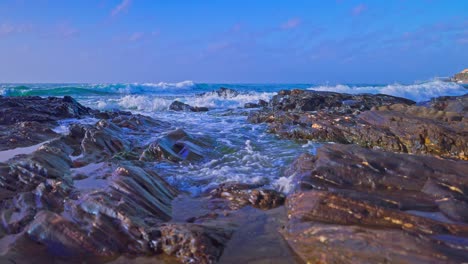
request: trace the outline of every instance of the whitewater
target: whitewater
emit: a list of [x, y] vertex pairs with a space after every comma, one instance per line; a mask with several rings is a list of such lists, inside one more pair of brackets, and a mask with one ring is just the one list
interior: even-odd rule
[[[83, 105], [100, 110], [122, 110], [149, 116], [171, 124], [171, 130], [181, 129], [202, 140], [213, 143], [215, 147], [206, 161], [189, 165], [167, 162], [160, 162], [153, 168], [170, 182], [180, 189], [196, 195], [223, 182], [232, 181], [265, 185], [287, 193], [291, 185], [284, 175], [284, 168], [301, 153], [308, 152], [313, 154], [320, 144], [312, 142], [301, 142], [289, 140], [277, 140], [276, 136], [267, 132], [265, 124], [251, 124], [246, 121], [248, 113], [256, 109], [244, 109], [244, 103], [257, 103], [260, 99], [267, 101], [280, 90], [301, 89], [355, 94], [360, 93], [385, 94], [407, 98], [420, 103], [429, 100], [434, 97], [463, 95], [467, 93], [467, 87], [454, 83], [437, 80], [408, 84], [367, 84], [363, 85], [349, 84], [328, 85], [306, 84], [209, 84], [186, 81], [175, 83], [133, 83], [101, 84], [0, 84], [0, 96], [71, 96]], [[176, 100], [198, 107], [208, 107], [210, 111], [201, 113], [169, 111], [169, 105]], [[94, 123], [98, 121], [94, 119], [76, 120], [63, 120], [54, 131], [66, 134], [70, 125], [76, 123]], [[218, 89], [224, 87], [236, 90], [240, 93], [230, 93], [221, 97], [211, 91]], [[146, 140], [148, 144], [163, 135], [159, 135]]]

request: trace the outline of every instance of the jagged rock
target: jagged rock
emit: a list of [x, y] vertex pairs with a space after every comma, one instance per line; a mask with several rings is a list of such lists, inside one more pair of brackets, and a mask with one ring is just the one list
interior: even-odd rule
[[161, 239], [153, 241], [156, 250], [161, 250], [167, 254], [176, 256], [182, 263], [199, 263], [203, 264], [208, 263], [215, 263], [221, 255], [225, 245], [232, 233], [220, 228], [204, 226], [200, 225], [187, 223], [188, 224], [165, 224], [158, 229], [160, 233]]
[[0, 126], [0, 151], [22, 147], [32, 146], [52, 139], [59, 135], [52, 130], [53, 127], [50, 124], [44, 123], [26, 121], [12, 125], [8, 125]]
[[90, 115], [93, 111], [89, 108], [85, 107], [78, 103], [71, 96], [66, 96], [62, 98], [51, 97], [47, 98], [35, 97], [0, 97], [0, 125], [11, 125], [20, 122], [27, 121], [46, 122], [55, 121], [66, 118], [80, 118], [86, 115]]
[[[353, 145], [332, 144], [324, 146], [318, 149], [316, 157], [307, 154], [303, 155], [294, 162], [287, 174], [293, 175], [296, 188], [302, 190], [318, 189], [322, 190], [339, 189], [354, 190], [371, 196], [373, 201], [378, 201], [383, 207], [383, 202], [387, 201], [402, 209], [409, 210], [424, 210], [434, 211], [433, 205], [437, 205], [439, 211], [454, 220], [468, 222], [468, 196], [465, 195], [465, 191], [468, 187], [468, 178], [464, 177], [468, 169], [468, 162], [464, 161], [445, 160], [432, 157], [403, 154], [399, 154], [383, 151], [370, 150]], [[361, 194], [360, 199], [364, 199]]]
[[[405, 104], [388, 104], [397, 103], [400, 99], [386, 96], [358, 95], [354, 98], [362, 97], [357, 105], [359, 108], [354, 110], [350, 105], [342, 106], [340, 100], [347, 95], [331, 93], [329, 97], [313, 93], [314, 97], [307, 97], [303, 100], [295, 99], [286, 96], [273, 98], [271, 103], [274, 110], [266, 110], [253, 113], [249, 116], [249, 121], [255, 123], [265, 122], [269, 123], [269, 131], [288, 138], [345, 143], [352, 143], [371, 148], [378, 147], [396, 152], [411, 153], [420, 153], [467, 160], [468, 147], [466, 143], [468, 136], [466, 129], [468, 121], [463, 113], [440, 111], [436, 109], [419, 106], [412, 106]], [[360, 112], [369, 108], [373, 106], [372, 110]], [[286, 95], [295, 92], [285, 91]], [[304, 94], [298, 91], [299, 96]], [[287, 98], [282, 100], [277, 98]]]
[[171, 132], [162, 138], [151, 144], [141, 155], [140, 160], [147, 161], [152, 161], [165, 159], [173, 162], [186, 161], [199, 161], [205, 158], [206, 152], [205, 148], [209, 147], [208, 145], [201, 142], [190, 136], [184, 131], [181, 129]]
[[464, 176], [468, 170], [468, 162], [464, 161], [446, 160], [432, 157], [393, 153], [379, 150], [370, 150], [354, 145], [329, 144], [319, 148], [316, 156], [305, 154], [298, 158], [285, 174], [293, 176], [294, 192], [287, 197], [288, 223], [282, 233], [291, 247], [305, 262], [338, 263], [458, 263], [467, 261], [467, 252], [468, 218], [468, 196], [464, 193], [468, 186], [468, 179]]
[[464, 70], [454, 75], [451, 79], [453, 81], [459, 83], [468, 83], [468, 69], [464, 69]]
[[255, 189], [261, 186], [229, 182], [228, 183], [224, 183], [209, 192], [212, 198], [220, 198], [229, 200], [230, 203], [229, 206], [231, 209], [236, 210], [248, 205], [264, 210], [267, 210], [275, 208], [284, 204], [285, 199], [284, 195], [274, 190], [264, 189]]
[[468, 112], [468, 95], [463, 95], [465, 96], [444, 96], [432, 99], [428, 104], [430, 107], [440, 111], [450, 112], [454, 112], [462, 114], [466, 118], [467, 118]]
[[169, 107], [170, 110], [177, 111], [184, 111], [201, 112], [205, 112], [209, 110], [207, 107], [197, 107], [191, 106], [187, 104], [183, 103], [179, 101], [174, 101]]
[[330, 92], [320, 92], [305, 90], [282, 90], [270, 100], [270, 105], [274, 111], [315, 111], [327, 108], [334, 109], [341, 112], [352, 110], [369, 110], [371, 107], [398, 103], [407, 104], [415, 104], [415, 102], [407, 99], [386, 95], [378, 95], [364, 94], [354, 95]]
[[248, 103], [244, 104], [244, 108], [255, 108], [266, 107], [268, 106], [268, 102], [265, 101], [260, 99], [258, 102], [259, 103]]
[[244, 108], [259, 108], [260, 106], [259, 104], [253, 103], [245, 103], [244, 106]]

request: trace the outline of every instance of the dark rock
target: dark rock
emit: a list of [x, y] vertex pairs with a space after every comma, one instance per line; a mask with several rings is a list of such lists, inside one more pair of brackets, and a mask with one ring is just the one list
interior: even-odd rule
[[207, 107], [194, 107], [187, 104], [183, 103], [179, 101], [174, 101], [169, 107], [170, 110], [177, 111], [184, 111], [201, 112], [205, 112], [209, 110]]
[[262, 107], [267, 107], [268, 106], [268, 102], [264, 101], [266, 100], [259, 99], [258, 104], [259, 105]]
[[167, 254], [176, 256], [182, 263], [215, 263], [221, 255], [226, 243], [232, 234], [224, 229], [214, 227], [210, 227], [194, 224], [186, 223], [188, 224], [166, 224], [157, 229], [160, 231], [161, 239], [153, 241], [156, 250], [160, 249]]
[[364, 110], [369, 110], [371, 107], [398, 103], [407, 104], [415, 104], [415, 102], [407, 99], [386, 95], [378, 95], [364, 94], [354, 95], [329, 92], [320, 92], [305, 90], [297, 90], [285, 91], [281, 91], [271, 99], [270, 104], [274, 111], [315, 111], [323, 109], [335, 109], [342, 112], [350, 109], [363, 111]]
[[287, 197], [287, 204], [289, 219], [283, 234], [291, 247], [305, 262], [338, 263], [373, 263], [377, 262], [402, 263], [456, 263], [466, 261], [468, 243], [464, 237], [468, 235], [467, 215], [468, 207], [466, 191], [468, 184], [465, 174], [468, 169], [468, 162], [442, 159], [426, 156], [399, 154], [383, 151], [366, 149], [353, 145], [332, 144], [321, 147], [317, 152], [317, 156], [305, 154], [298, 158], [286, 173], [294, 177], [295, 192]]
[[260, 106], [259, 104], [253, 103], [246, 103], [245, 105], [244, 103], [244, 108], [259, 108]]
[[468, 95], [463, 95], [465, 96], [445, 96], [432, 99], [429, 103], [429, 107], [433, 108], [440, 111], [449, 112], [456, 112], [464, 115], [465, 118], [467, 118], [468, 112]]
[[[317, 152], [317, 156], [304, 155], [297, 159], [287, 173], [295, 176], [294, 181], [298, 189], [304, 190], [313, 189], [327, 190], [332, 188], [357, 190], [361, 192], [372, 194], [374, 200], [382, 201], [387, 200], [401, 209], [410, 210], [420, 210], [425, 207], [431, 211], [431, 204], [437, 204], [441, 213], [454, 220], [468, 222], [468, 198], [464, 193], [468, 186], [468, 179], [464, 176], [468, 170], [468, 162], [462, 161], [446, 160], [432, 157], [393, 153], [384, 151], [369, 150], [353, 145], [346, 145], [334, 144], [321, 147]], [[450, 210], [446, 210], [449, 204], [453, 205]]]
[[27, 121], [46, 122], [55, 121], [66, 118], [79, 118], [91, 114], [92, 110], [77, 103], [73, 98], [66, 96], [63, 98], [49, 97], [50, 98], [32, 97], [0, 97], [0, 125], [11, 125], [20, 122]]
[[52, 139], [59, 135], [52, 130], [53, 126], [47, 123], [41, 123], [33, 121], [26, 121], [10, 125], [6, 125], [0, 126], [0, 151], [22, 147], [32, 146]]
[[178, 129], [178, 130], [171, 132], [165, 136], [150, 145], [141, 155], [140, 160], [145, 161], [152, 161], [165, 159], [173, 162], [186, 161], [199, 161], [205, 158], [207, 152], [206, 148], [210, 146], [188, 135], [185, 131]]
[[229, 201], [229, 206], [232, 210], [236, 210], [248, 205], [264, 210], [267, 210], [275, 208], [284, 204], [285, 199], [284, 195], [274, 190], [262, 189], [255, 189], [260, 186], [255, 185], [235, 183], [230, 181], [229, 183], [225, 183], [210, 191], [210, 196], [213, 198], [220, 198], [225, 199]]
[[[290, 91], [289, 95], [279, 96], [271, 101], [274, 110], [265, 110], [253, 113], [249, 117], [249, 121], [255, 123], [268, 122], [270, 131], [284, 137], [290, 138], [343, 143], [352, 143], [367, 147], [378, 147], [396, 152], [429, 154], [439, 156], [461, 159], [465, 159], [468, 152], [468, 147], [465, 143], [468, 137], [466, 130], [467, 120], [463, 113], [440, 111], [436, 109], [419, 106], [410, 106], [403, 104], [387, 105], [399, 101], [401, 99], [378, 95], [355, 95], [353, 100], [358, 100], [358, 108], [353, 108], [352, 104], [339, 105], [343, 102], [331, 99], [345, 99], [346, 95], [332, 93], [331, 95], [323, 97], [319, 94], [302, 100], [292, 100], [291, 95], [296, 91]], [[369, 109], [372, 105], [372, 109], [361, 113], [360, 111]], [[302, 96], [302, 91], [295, 92]], [[310, 110], [318, 110], [314, 112], [307, 112]], [[312, 97], [313, 101], [307, 101]]]

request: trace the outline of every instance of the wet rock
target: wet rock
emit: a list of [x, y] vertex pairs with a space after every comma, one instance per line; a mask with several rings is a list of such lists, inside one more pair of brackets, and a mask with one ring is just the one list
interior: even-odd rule
[[232, 233], [220, 228], [204, 226], [195, 224], [165, 224], [158, 229], [160, 233], [161, 239], [153, 241], [156, 250], [160, 249], [167, 254], [176, 256], [182, 263], [215, 263], [221, 255], [225, 245]]
[[197, 95], [200, 96], [216, 96], [226, 98], [232, 98], [238, 96], [240, 93], [237, 91], [233, 89], [222, 87], [217, 90], [200, 94]]
[[245, 105], [244, 103], [244, 108], [259, 108], [260, 106], [259, 104], [253, 103], [246, 103]]
[[24, 122], [20, 122], [13, 125], [6, 125], [0, 126], [0, 151], [22, 147], [32, 146], [45, 141], [50, 140], [59, 135], [52, 130], [53, 126], [51, 124], [35, 122], [26, 121]]
[[28, 227], [26, 231], [30, 239], [46, 246], [46, 247], [53, 255], [67, 257], [73, 257], [80, 256], [84, 257], [95, 256], [110, 256], [116, 254], [118, 249], [109, 247], [104, 242], [95, 240], [92, 236], [90, 236], [76, 224], [55, 213], [47, 211], [41, 211], [36, 216], [34, 221]]
[[78, 103], [71, 96], [66, 96], [62, 98], [50, 97], [49, 98], [33, 97], [0, 97], [0, 125], [11, 125], [20, 122], [27, 121], [46, 122], [55, 121], [66, 118], [80, 118], [86, 115], [90, 115], [92, 111], [90, 108], [85, 107]]
[[454, 112], [463, 114], [465, 118], [467, 118], [468, 112], [468, 95], [463, 95], [465, 96], [444, 96], [432, 99], [428, 104], [429, 106], [430, 107], [440, 111], [450, 112]]
[[205, 158], [208, 146], [208, 145], [188, 135], [185, 131], [178, 129], [178, 130], [171, 132], [165, 136], [150, 145], [141, 155], [140, 160], [145, 161], [150, 161], [161, 160], [163, 159], [175, 162], [184, 161], [199, 161]]
[[366, 228], [361, 226], [349, 225], [339, 225], [323, 224], [319, 222], [296, 222], [290, 221], [283, 232], [284, 237], [296, 254], [306, 263], [411, 263], [461, 263], [466, 262], [466, 250], [463, 250], [463, 246], [451, 243], [457, 239], [455, 238], [451, 241], [438, 240], [427, 236], [418, 236], [399, 230]]
[[361, 193], [360, 200], [367, 199], [384, 206], [386, 200], [400, 209], [409, 210], [425, 210], [434, 211], [434, 205], [438, 206], [437, 210], [453, 220], [468, 222], [466, 215], [468, 208], [468, 198], [465, 191], [468, 187], [468, 179], [464, 176], [468, 170], [468, 162], [464, 161], [445, 160], [432, 157], [393, 153], [384, 151], [371, 150], [352, 145], [333, 144], [321, 147], [317, 152], [317, 156], [304, 155], [294, 162], [291, 168], [287, 173], [293, 175], [296, 189], [303, 190], [317, 189], [322, 190], [339, 189], [352, 190]]
[[169, 107], [170, 110], [177, 111], [184, 111], [189, 112], [187, 111], [196, 112], [205, 112], [209, 110], [207, 107], [197, 107], [191, 106], [187, 104], [183, 103], [179, 101], [174, 101]]
[[285, 199], [284, 195], [274, 190], [264, 189], [255, 189], [261, 186], [230, 182], [229, 183], [225, 183], [210, 191], [209, 193], [212, 198], [220, 198], [228, 200], [230, 202], [229, 206], [232, 210], [236, 210], [248, 205], [264, 210], [267, 210], [275, 208], [284, 204]]
[[353, 109], [362, 111], [367, 110], [374, 106], [386, 105], [398, 103], [407, 104], [414, 104], [415, 102], [407, 99], [386, 95], [376, 95], [364, 94], [354, 95], [329, 92], [320, 92], [305, 90], [283, 90], [273, 97], [270, 103], [270, 105], [274, 111], [315, 111], [328, 108], [343, 112], [343, 111]]
[[306, 262], [337, 263], [457, 263], [467, 261], [467, 244], [468, 220], [465, 213], [468, 209], [466, 190], [468, 183], [464, 175], [468, 168], [468, 162], [442, 159], [426, 156], [399, 154], [377, 150], [371, 150], [353, 145], [330, 144], [318, 149], [316, 157], [306, 153], [297, 159], [286, 173], [294, 178], [295, 192], [287, 197], [288, 222], [282, 233], [293, 250]]
[[[466, 159], [468, 147], [465, 143], [468, 137], [466, 130], [467, 120], [463, 113], [440, 111], [433, 108], [405, 104], [397, 104], [401, 99], [378, 95], [354, 95], [353, 98], [359, 103], [343, 105], [341, 100], [345, 99], [347, 95], [332, 93], [328, 96], [314, 95], [312, 101], [308, 101], [311, 97], [307, 97], [303, 101], [292, 100], [286, 95], [272, 99], [270, 103], [275, 110], [265, 110], [253, 113], [249, 117], [249, 121], [255, 123], [268, 122], [270, 131], [287, 138], [355, 144], [370, 148], [377, 147], [397, 152], [421, 154], [426, 154], [461, 159]], [[285, 94], [293, 94], [295, 91], [286, 91]], [[302, 90], [296, 93], [303, 95]], [[287, 98], [282, 100], [277, 98]]]
[[266, 107], [268, 106], [268, 102], [265, 101], [260, 99], [257, 103], [248, 103], [244, 104], [244, 108], [255, 108]]
[[75, 150], [75, 156], [80, 155], [82, 156], [75, 161], [76, 164], [87, 164], [91, 162], [100, 162], [110, 158], [114, 155], [121, 152], [129, 152], [131, 143], [123, 137], [124, 134], [121, 128], [107, 120], [100, 120], [95, 126], [83, 125], [72, 125], [70, 129], [70, 133], [67, 137], [71, 146], [72, 145], [79, 148]]

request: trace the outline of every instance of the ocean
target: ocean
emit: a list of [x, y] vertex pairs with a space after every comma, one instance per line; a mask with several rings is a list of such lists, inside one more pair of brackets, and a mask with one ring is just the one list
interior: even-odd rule
[[[0, 84], [0, 96], [71, 96], [83, 105], [100, 110], [123, 110], [150, 116], [158, 120], [165, 121], [171, 125], [172, 130], [181, 128], [188, 133], [213, 143], [215, 147], [204, 162], [189, 165], [167, 162], [161, 162], [155, 165], [154, 169], [176, 187], [195, 196], [221, 183], [231, 181], [247, 183], [261, 184], [287, 193], [290, 188], [289, 178], [284, 177], [284, 169], [300, 154], [306, 152], [314, 153], [320, 143], [285, 140], [278, 140], [277, 136], [269, 133], [265, 124], [252, 124], [247, 122], [247, 115], [256, 109], [244, 109], [244, 103], [256, 103], [259, 99], [267, 101], [281, 89], [305, 89], [321, 91], [333, 91], [343, 93], [359, 93], [386, 94], [403, 97], [419, 102], [427, 101], [434, 97], [448, 95], [462, 95], [467, 93], [468, 88], [455, 83], [434, 80], [410, 84], [385, 84], [381, 85], [363, 84], [320, 85], [308, 84], [209, 84], [187, 81], [175, 83], [81, 84]], [[210, 111], [201, 113], [169, 111], [169, 106], [175, 99], [193, 106], [209, 107]], [[62, 120], [55, 131], [68, 134], [68, 126], [74, 123], [95, 123], [96, 119], [71, 120]], [[221, 87], [235, 89], [239, 94], [230, 94], [226, 98], [208, 93]], [[149, 144], [163, 135], [156, 135], [144, 143]]]

